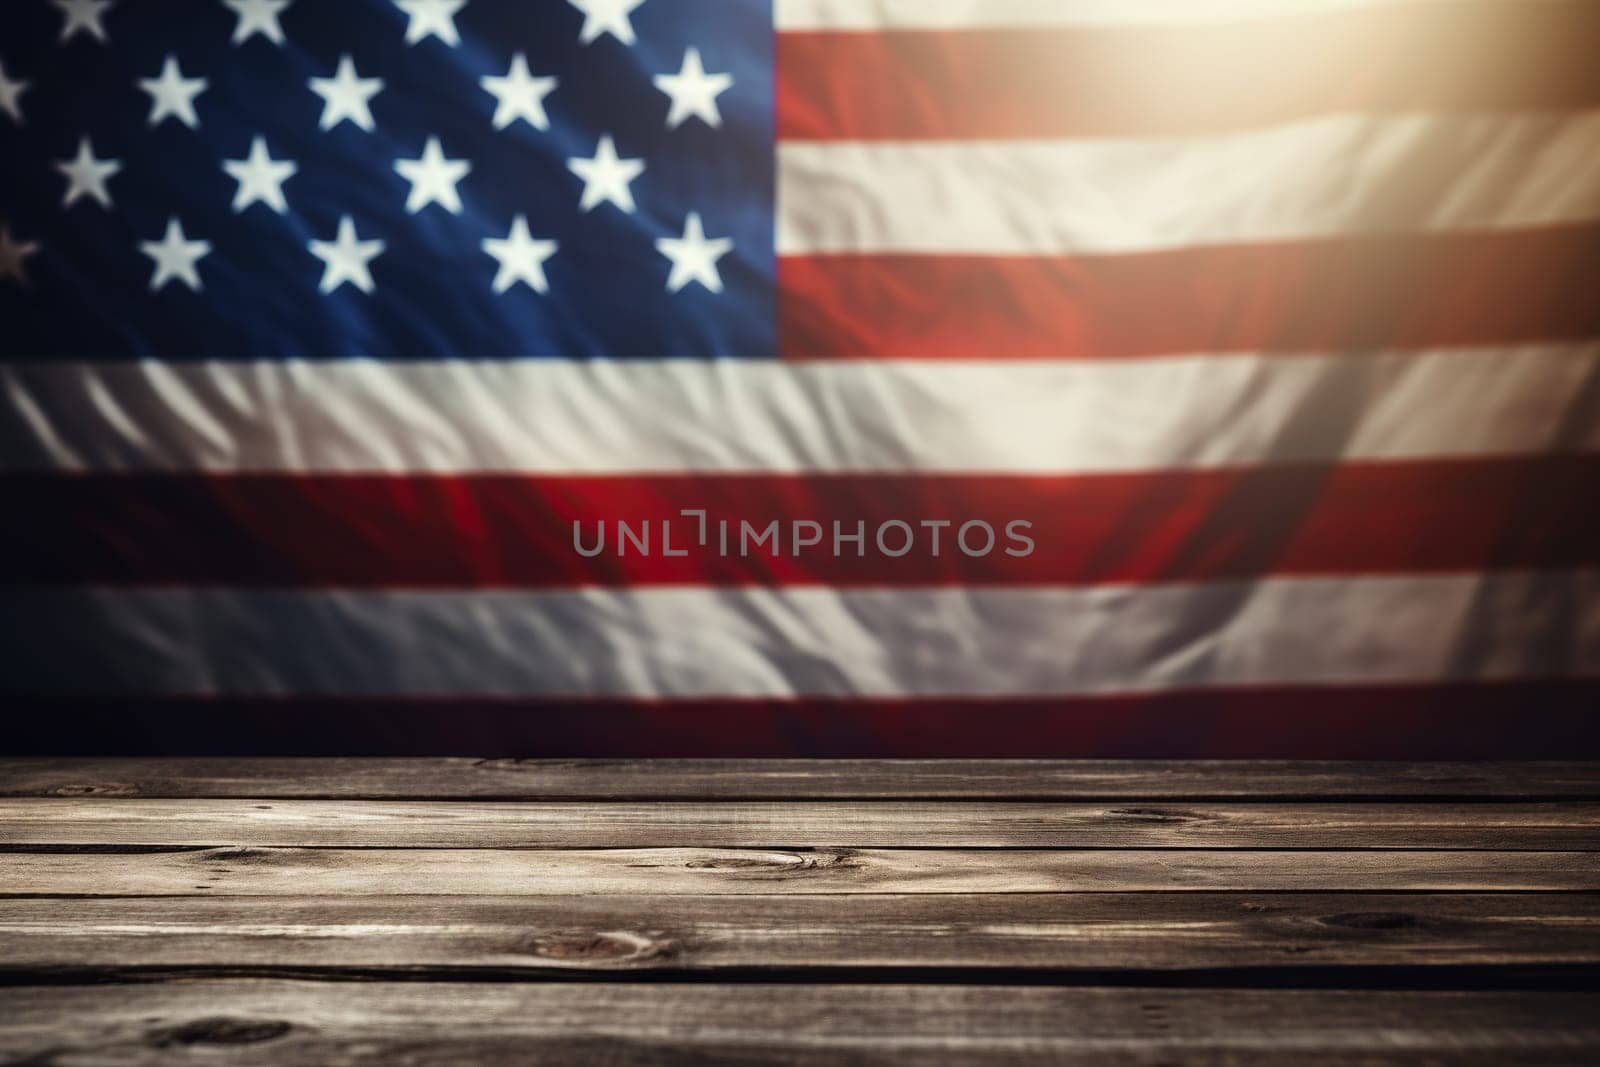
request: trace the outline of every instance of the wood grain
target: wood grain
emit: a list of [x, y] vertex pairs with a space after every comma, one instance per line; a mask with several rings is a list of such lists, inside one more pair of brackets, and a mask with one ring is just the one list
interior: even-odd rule
[[833, 846], [862, 847], [1191, 848], [1545, 849], [1574, 851], [1600, 848], [1600, 803], [1501, 804], [1333, 803], [1315, 806], [1277, 803], [1144, 803], [1136, 806], [1024, 802], [590, 802], [500, 803], [459, 801], [161, 800], [100, 799], [94, 802], [0, 798], [0, 846], [67, 845], [292, 846], [360, 846], [447, 848], [588, 848]]
[[1600, 886], [1600, 854], [1563, 852], [1128, 851], [805, 849], [410, 850], [298, 848], [223, 848], [151, 853], [15, 853], [0, 868], [0, 895], [380, 895], [401, 892], [424, 895], [707, 894], [711, 895], [913, 893], [935, 894], [1172, 891], [1586, 891]]
[[0, 967], [16, 970], [273, 969], [300, 971], [612, 971], [709, 972], [727, 969], [939, 968], [944, 969], [1136, 969], [1166, 971], [1406, 966], [1600, 965], [1600, 894], [1389, 894], [1091, 893], [970, 895], [433, 897], [425, 896], [0, 899]]
[[1179, 1059], [1212, 1063], [1334, 1063], [1585, 1063], [1600, 1050], [1600, 994], [1565, 993], [1015, 988], [990, 986], [525, 984], [336, 984], [257, 980], [10, 990], [0, 1024], [0, 1054], [15, 1063], [138, 1065], [199, 1061], [212, 1064], [410, 1065], [547, 1062], [597, 1064], [901, 1064], [1169, 1064]]
[[0, 1062], [23, 1064], [456, 1064], [480, 1062], [790, 1064], [1595, 1063], [1600, 1054], [1600, 770], [1594, 765], [718, 761], [622, 762], [424, 760], [0, 760]]
[[371, 759], [193, 758], [131, 759], [0, 758], [0, 796], [62, 796], [433, 799], [717, 800], [942, 798], [1072, 800], [1240, 799], [1329, 801], [1347, 799], [1600, 799], [1600, 763], [1568, 762], [1445, 763], [1274, 761], [856, 760], [478, 760], [463, 758]]

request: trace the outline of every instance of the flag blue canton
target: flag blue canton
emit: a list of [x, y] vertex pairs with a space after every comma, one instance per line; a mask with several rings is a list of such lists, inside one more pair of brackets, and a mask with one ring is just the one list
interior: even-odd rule
[[[775, 353], [773, 38], [770, 0], [652, 0], [626, 13], [632, 43], [612, 32], [586, 33], [586, 14], [568, 0], [472, 0], [444, 17], [458, 41], [422, 26], [393, 0], [300, 0], [280, 10], [281, 44], [248, 23], [220, 0], [119, 3], [102, 10], [103, 41], [83, 27], [61, 40], [72, 19], [46, 0], [9, 0], [0, 7], [0, 63], [7, 78], [24, 82], [20, 123], [0, 114], [0, 217], [14, 242], [31, 244], [23, 284], [0, 284], [0, 347], [7, 358], [423, 358], [769, 356]], [[371, 128], [315, 91], [312, 79], [335, 79], [346, 56], [357, 77], [383, 82], [369, 100]], [[544, 129], [529, 106], [510, 116], [482, 79], [515, 76], [520, 55], [531, 77], [557, 79], [542, 98]], [[644, 169], [608, 198], [574, 170], [572, 160], [604, 159], [607, 146]], [[657, 79], [697, 69], [717, 77], [712, 106], [678, 108]], [[64, 172], [87, 142], [92, 159], [120, 164], [103, 185], [109, 205]], [[250, 198], [235, 171], [247, 167], [260, 144], [259, 162], [294, 164], [286, 181], [263, 169]], [[680, 270], [661, 244], [699, 236], [710, 251]], [[346, 225], [368, 254], [331, 263], [317, 250], [337, 256]], [[510, 271], [484, 242], [515, 250], [520, 217], [524, 241]], [[195, 95], [170, 78], [205, 80]]]

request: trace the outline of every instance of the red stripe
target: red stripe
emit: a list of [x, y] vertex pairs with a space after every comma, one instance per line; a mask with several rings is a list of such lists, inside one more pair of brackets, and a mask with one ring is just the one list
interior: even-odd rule
[[1089, 697], [1061, 700], [869, 700], [637, 702], [474, 700], [109, 700], [12, 704], [6, 750], [15, 754], [134, 755], [433, 755], [553, 757], [992, 757], [1432, 759], [1600, 758], [1600, 681], [1377, 687], [1304, 687], [1206, 690], [1154, 695]]
[[[1082, 476], [634, 476], [612, 477], [244, 476], [5, 476], [0, 482], [8, 506], [0, 527], [0, 581], [15, 583], [173, 583], [279, 587], [513, 587], [668, 583], [888, 585], [1073, 584], [1202, 580], [1267, 575], [1441, 572], [1600, 565], [1600, 455], [1526, 459], [1273, 467]], [[737, 555], [737, 523], [800, 518], [867, 524], [864, 555], [811, 551], [800, 559], [756, 547], [748, 559]], [[994, 553], [973, 559], [954, 549], [949, 529], [935, 558], [926, 529], [912, 552], [893, 559], [873, 543], [872, 530], [888, 520], [987, 520], [1000, 536]], [[714, 544], [678, 559], [663, 556], [659, 522], [675, 518], [674, 548], [691, 548], [696, 522], [679, 515], [683, 508], [708, 509]], [[653, 524], [651, 555], [617, 554], [614, 521]], [[571, 545], [575, 518], [592, 545], [598, 519], [608, 521], [608, 551], [595, 559], [583, 559]], [[1014, 518], [1032, 522], [1033, 555], [1006, 556], [1003, 529]], [[714, 552], [716, 520], [728, 518], [735, 538], [729, 557]]]
[[1181, 134], [1248, 128], [1313, 115], [1352, 111], [1576, 109], [1600, 103], [1600, 63], [1595, 62], [1595, 42], [1600, 39], [1600, 11], [1592, 2], [1551, 0], [1538, 3], [1441, 3], [1310, 14], [1222, 26], [1041, 28], [943, 31], [787, 32], [777, 35], [777, 135], [784, 139], [930, 139], [1064, 137]]
[[787, 358], [1101, 358], [1187, 352], [1323, 351], [1362, 347], [1425, 347], [1575, 339], [1600, 335], [1600, 224], [1507, 231], [1398, 236], [1200, 248], [1133, 254], [1062, 257], [826, 255], [784, 257], [780, 260], [779, 309], [781, 351]]

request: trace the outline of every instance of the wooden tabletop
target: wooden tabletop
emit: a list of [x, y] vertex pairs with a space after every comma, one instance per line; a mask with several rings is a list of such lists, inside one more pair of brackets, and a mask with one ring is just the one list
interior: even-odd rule
[[0, 1064], [56, 1064], [862, 1063], [883, 1064], [1062, 1063], [1600, 1062], [1600, 764], [1332, 764], [926, 761], [102, 760], [0, 760]]

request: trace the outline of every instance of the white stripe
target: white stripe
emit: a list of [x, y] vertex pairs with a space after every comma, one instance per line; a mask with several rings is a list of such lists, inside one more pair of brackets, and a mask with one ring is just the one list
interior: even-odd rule
[[1044, 695], [1165, 690], [1219, 685], [1412, 682], [1600, 675], [1600, 578], [1591, 572], [1474, 576], [1267, 580], [1254, 583], [1092, 588], [849, 590], [818, 588], [660, 588], [625, 591], [494, 592], [155, 590], [26, 591], [0, 601], [0, 617], [15, 643], [2, 688], [49, 692], [115, 691], [199, 695], [349, 694], [602, 696], [638, 698], [950, 695]]
[[1451, 0], [776, 0], [774, 15], [776, 27], [783, 31], [914, 29], [953, 29], [1004, 27], [1132, 25], [1179, 26], [1204, 25], [1353, 9], [1444, 3]]
[[1193, 137], [971, 142], [781, 142], [778, 147], [778, 246], [781, 253], [874, 252], [1029, 254], [1102, 253], [1377, 232], [1516, 227], [1600, 219], [1600, 110], [1573, 115], [1465, 116], [1334, 116], [1242, 133]]
[[1587, 344], [1315, 356], [1228, 356], [1080, 362], [736, 361], [289, 362], [44, 364], [0, 364], [0, 470], [86, 471], [491, 472], [1094, 472], [1300, 461], [1464, 457], [1600, 450], [1600, 341]]

